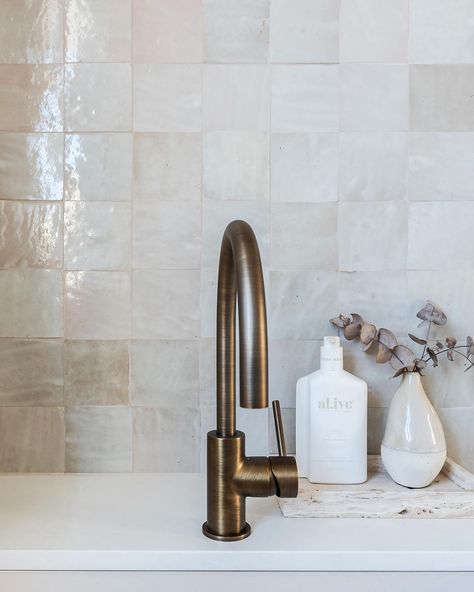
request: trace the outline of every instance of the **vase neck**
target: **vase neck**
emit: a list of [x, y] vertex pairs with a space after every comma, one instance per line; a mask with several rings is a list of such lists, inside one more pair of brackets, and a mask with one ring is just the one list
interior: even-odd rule
[[416, 386], [422, 388], [421, 376], [420, 376], [419, 372], [405, 372], [403, 376], [402, 383], [404, 385], [410, 387]]

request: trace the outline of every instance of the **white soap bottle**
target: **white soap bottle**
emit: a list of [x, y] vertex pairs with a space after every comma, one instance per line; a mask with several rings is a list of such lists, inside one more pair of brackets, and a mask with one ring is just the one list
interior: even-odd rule
[[349, 484], [361, 483], [367, 481], [367, 384], [362, 380], [343, 370], [343, 350], [338, 336], [324, 337], [324, 343], [321, 349], [321, 365], [319, 370], [298, 380], [296, 392], [296, 457], [300, 476], [308, 478], [313, 483]]

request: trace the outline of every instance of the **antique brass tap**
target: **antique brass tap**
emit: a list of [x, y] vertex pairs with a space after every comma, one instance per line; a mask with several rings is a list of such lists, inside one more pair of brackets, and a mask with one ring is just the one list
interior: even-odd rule
[[203, 532], [207, 537], [221, 541], [236, 541], [246, 538], [252, 530], [246, 521], [245, 506], [246, 497], [264, 497], [275, 495], [282, 497], [297, 497], [298, 479], [296, 460], [287, 455], [278, 400], [273, 402], [273, 409], [280, 457], [246, 457], [245, 452], [245, 434], [236, 428], [236, 305], [238, 300], [239, 325], [240, 391], [240, 406], [247, 408], [268, 408], [268, 358], [266, 308], [263, 277], [259, 250], [255, 236], [251, 228], [246, 222], [238, 220], [230, 223], [225, 230], [221, 247], [219, 266], [217, 301], [217, 428], [207, 434], [207, 521], [203, 525]]

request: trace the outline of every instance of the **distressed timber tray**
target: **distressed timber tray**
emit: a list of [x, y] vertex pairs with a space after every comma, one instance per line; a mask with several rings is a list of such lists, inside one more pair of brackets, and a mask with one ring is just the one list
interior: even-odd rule
[[365, 484], [346, 485], [311, 484], [307, 479], [299, 479], [299, 493], [297, 498], [291, 499], [277, 498], [283, 517], [347, 518], [474, 518], [474, 475], [448, 458], [441, 473], [431, 485], [422, 489], [408, 489], [393, 482], [385, 470], [380, 456], [368, 456], [368, 480]]

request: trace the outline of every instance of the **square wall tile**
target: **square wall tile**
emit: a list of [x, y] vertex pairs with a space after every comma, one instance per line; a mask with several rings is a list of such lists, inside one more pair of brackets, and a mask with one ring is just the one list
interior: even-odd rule
[[9, 472], [63, 473], [65, 466], [64, 417], [64, 409], [59, 407], [2, 407], [0, 411], [0, 472]]
[[269, 0], [203, 0], [203, 15], [204, 35], [203, 58], [205, 62], [218, 63], [234, 62], [239, 63], [258, 63], [267, 61], [269, 30]]
[[171, 341], [159, 341], [141, 340], [131, 342], [131, 382], [130, 393], [132, 405], [148, 407], [197, 407], [199, 387], [199, 352], [198, 341], [175, 340]]
[[340, 17], [340, 52], [341, 62], [407, 62], [409, 20], [409, 0], [341, 0]]
[[265, 131], [269, 130], [270, 110], [269, 71], [267, 65], [203, 65], [203, 127], [204, 131], [229, 130]]
[[133, 26], [134, 40], [133, 57], [135, 62], [144, 63], [200, 63], [202, 56], [202, 0], [133, 0]]
[[410, 94], [411, 116], [411, 129], [415, 131], [442, 131], [451, 132], [474, 131], [474, 110], [472, 106], [472, 80], [474, 76], [474, 64], [458, 65], [410, 65]]
[[131, 131], [132, 106], [131, 95], [132, 81], [130, 64], [113, 64], [109, 63], [89, 64], [65, 64], [65, 114], [66, 130], [71, 131]]
[[204, 134], [203, 145], [203, 197], [207, 199], [224, 200], [264, 200], [269, 198], [269, 143], [268, 134], [263, 133], [222, 131], [224, 132], [209, 132]]
[[65, 139], [65, 200], [95, 201], [127, 201], [131, 199], [132, 175], [132, 163], [133, 145], [132, 134], [122, 133], [90, 133], [86, 134], [66, 134]]
[[179, 409], [165, 408], [134, 408], [133, 413], [133, 471], [138, 472], [197, 472], [199, 465], [199, 413], [197, 409], [183, 408]]
[[201, 409], [206, 406], [211, 406], [215, 405], [216, 399], [216, 338], [202, 339], [199, 342], [199, 405]]
[[[246, 409], [237, 405], [236, 414], [236, 423], [240, 430], [245, 433], [245, 444], [246, 454], [250, 456], [268, 456], [269, 452], [269, 429], [268, 420], [270, 411], [268, 408], [258, 409]], [[215, 429], [215, 424], [212, 428]]]
[[36, 267], [59, 268], [62, 263], [62, 234], [61, 230], [62, 206], [56, 203], [35, 203], [8, 201], [0, 201], [0, 219], [2, 226], [0, 234], [0, 268], [19, 267]]
[[405, 199], [407, 189], [406, 188], [408, 141], [408, 134], [403, 132], [356, 132], [352, 133], [340, 133], [339, 138], [339, 179], [340, 199], [346, 201], [378, 201], [401, 200]]
[[134, 137], [134, 188], [133, 193], [135, 199], [155, 199], [173, 201], [197, 201], [201, 199], [201, 170], [202, 160], [201, 133], [136, 133]]
[[129, 401], [129, 360], [128, 345], [126, 341], [64, 341], [64, 392], [65, 404], [69, 406], [82, 405], [127, 405]]
[[130, 204], [118, 202], [66, 202], [64, 216], [64, 264], [66, 269], [77, 270], [116, 270], [127, 269], [130, 264], [131, 214]]
[[297, 63], [333, 63], [339, 61], [339, 0], [293, 0], [289, 2], [285, 0], [272, 0], [271, 11], [271, 58], [272, 62]]
[[471, 406], [452, 409], [438, 409], [440, 416], [446, 435], [448, 450], [448, 456], [463, 467], [472, 472], [474, 471], [474, 448], [472, 438], [465, 436], [473, 433], [474, 427], [474, 409]]
[[91, 473], [128, 472], [132, 469], [132, 425], [130, 408], [108, 406], [110, 407], [83, 407], [67, 408], [66, 413], [66, 472], [87, 472]]
[[58, 270], [34, 269], [12, 269], [0, 271], [0, 294], [2, 294], [2, 306], [0, 310], [0, 337], [62, 337], [63, 332], [62, 313], [62, 273]]
[[338, 155], [337, 134], [333, 133], [277, 133], [271, 135], [271, 194], [272, 201], [287, 202], [317, 202], [338, 201]]
[[133, 216], [133, 269], [182, 268], [192, 269], [200, 267], [201, 253], [201, 204], [190, 202], [184, 208], [182, 203], [176, 202], [152, 201], [144, 200], [135, 202]]
[[2, 362], [0, 369], [0, 405], [11, 406], [34, 406], [63, 405], [63, 351], [61, 341], [46, 340], [30, 341], [14, 339], [1, 339], [0, 344], [0, 358]]
[[368, 427], [367, 432], [368, 436], [367, 447], [368, 454], [373, 454], [380, 455], [381, 451], [381, 445], [385, 431], [388, 409], [383, 407], [368, 407]]
[[28, 132], [32, 131], [45, 132], [63, 131], [63, 110], [62, 106], [63, 94], [63, 67], [56, 65], [0, 65], [0, 103], [3, 107], [0, 111], [0, 131], [9, 131]]
[[130, 274], [126, 272], [84, 271], [73, 271], [65, 273], [65, 311], [66, 337], [74, 339], [124, 339], [130, 336]]
[[131, 8], [132, 0], [66, 0], [65, 5], [65, 62], [126, 62], [131, 60]]
[[341, 131], [407, 131], [409, 124], [409, 104], [408, 67], [404, 65], [384, 64], [344, 64], [340, 66], [341, 76]]
[[177, 339], [196, 339], [199, 334], [200, 321], [199, 316], [200, 275], [199, 270], [161, 270], [157, 271], [135, 271], [133, 275], [133, 334], [134, 338]]
[[344, 271], [400, 271], [406, 269], [407, 253], [408, 214], [405, 203], [399, 202], [367, 202], [363, 203], [347, 202], [340, 204], [338, 233], [339, 241], [339, 270]]
[[335, 65], [283, 65], [272, 67], [272, 86], [271, 90], [272, 102], [271, 113], [272, 131], [283, 132], [339, 131], [339, 115], [338, 111], [339, 93], [339, 67]]
[[338, 205], [334, 204], [273, 204], [271, 214], [272, 233], [271, 256], [271, 269], [304, 269], [337, 270], [337, 217]]
[[[397, 380], [391, 380], [394, 373], [393, 369], [389, 363], [385, 364], [376, 364], [376, 357], [377, 348], [375, 346], [367, 352], [363, 352], [363, 347], [360, 342], [354, 342], [348, 343], [347, 340], [344, 344], [344, 369], [365, 381], [368, 386], [368, 408], [387, 408], [389, 405], [398, 387]], [[383, 432], [385, 427], [385, 423], [378, 427]], [[413, 343], [409, 345], [412, 347]]]

